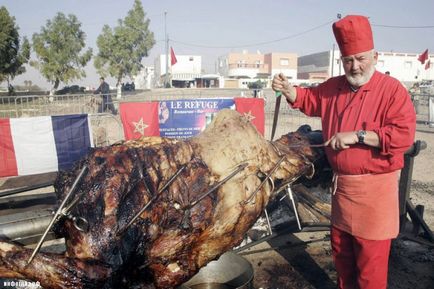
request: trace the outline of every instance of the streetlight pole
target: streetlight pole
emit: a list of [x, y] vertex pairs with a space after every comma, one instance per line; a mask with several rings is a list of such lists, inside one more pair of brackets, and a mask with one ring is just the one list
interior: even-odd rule
[[334, 77], [334, 63], [335, 57], [334, 59], [335, 51], [335, 45], [333, 42], [331, 57], [331, 76], [329, 77]]
[[166, 19], [167, 13], [165, 10], [164, 15], [164, 20], [165, 38], [165, 55], [166, 60], [165, 75], [164, 87], [166, 88], [169, 87], [169, 74], [168, 76], [169, 70], [169, 58], [168, 53], [169, 49], [168, 44], [169, 40], [168, 39], [167, 28]]

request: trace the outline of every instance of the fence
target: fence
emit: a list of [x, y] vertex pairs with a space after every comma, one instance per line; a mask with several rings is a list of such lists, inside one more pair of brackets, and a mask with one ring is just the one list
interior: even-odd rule
[[428, 125], [430, 127], [434, 127], [434, 95], [432, 94], [413, 94], [411, 95], [413, 103], [415, 107], [418, 122], [421, 123]]
[[51, 96], [45, 95], [19, 96], [0, 96], [0, 116], [1, 118], [41, 116], [49, 115], [82, 114], [91, 114], [97, 112], [100, 100], [100, 95], [79, 94], [74, 95], [55, 95]]
[[[110, 144], [123, 139], [123, 130], [119, 117], [108, 114], [97, 113], [101, 97], [93, 94], [75, 94], [77, 95], [31, 96], [0, 97], [0, 118], [21, 117], [83, 113], [92, 114], [95, 144], [102, 145]], [[117, 99], [115, 95], [111, 95], [117, 108], [119, 101], [151, 101], [181, 99], [235, 97], [253, 97], [253, 92], [245, 89], [187, 89], [160, 89], [124, 94], [121, 99]], [[314, 129], [321, 129], [321, 123], [319, 118], [310, 118], [293, 109], [283, 100], [280, 107], [279, 122], [276, 131], [276, 137], [295, 130], [302, 125], [308, 124]], [[418, 122], [427, 125], [434, 126], [434, 95], [424, 94], [413, 94], [412, 98], [417, 114]], [[264, 89], [260, 94], [265, 100], [265, 138], [270, 138], [276, 98], [272, 89]]]

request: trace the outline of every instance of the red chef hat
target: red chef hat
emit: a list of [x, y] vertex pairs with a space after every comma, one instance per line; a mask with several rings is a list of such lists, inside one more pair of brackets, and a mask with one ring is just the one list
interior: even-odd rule
[[349, 15], [338, 21], [333, 24], [333, 30], [335, 37], [340, 49], [342, 56], [346, 56], [364, 52], [374, 49], [372, 30], [368, 18], [364, 16], [354, 15]]

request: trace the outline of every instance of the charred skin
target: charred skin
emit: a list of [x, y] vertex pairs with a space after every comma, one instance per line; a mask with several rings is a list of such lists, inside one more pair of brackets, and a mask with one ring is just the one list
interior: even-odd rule
[[[222, 110], [207, 130], [196, 137], [183, 141], [153, 137], [145, 138], [103, 148], [94, 149], [74, 170], [60, 175], [55, 185], [59, 200], [63, 200], [83, 165], [88, 165], [89, 171], [78, 185], [75, 195], [81, 195], [80, 201], [72, 211], [73, 215], [85, 218], [89, 223], [91, 229], [87, 232], [78, 231], [69, 220], [59, 222], [56, 227], [57, 234], [66, 238], [66, 256], [45, 255], [37, 254], [38, 261], [43, 255], [52, 266], [62, 268], [64, 261], [77, 260], [88, 266], [103, 264], [107, 270], [93, 270], [92, 278], [106, 281], [105, 287], [129, 287], [132, 281], [145, 284], [151, 282], [158, 288], [172, 288], [191, 278], [199, 269], [240, 243], [248, 230], [255, 222], [274, 194], [271, 182], [267, 182], [250, 201], [246, 202], [279, 160], [281, 154], [286, 156], [271, 178], [276, 186], [275, 191], [311, 170], [313, 161], [319, 155], [309, 147], [288, 148], [289, 143], [309, 144], [309, 140], [300, 133], [288, 134], [271, 144], [259, 136], [255, 128], [244, 118], [235, 111]], [[191, 204], [218, 182], [232, 172], [242, 163], [248, 163], [245, 168], [211, 194], [191, 208]], [[10, 257], [2, 255], [0, 266], [21, 274], [24, 278], [41, 281], [37, 274], [32, 275], [19, 266], [11, 265]], [[156, 196], [156, 200], [123, 235], [117, 234], [146, 203]], [[181, 167], [185, 167], [172, 184], [158, 195], [158, 192]], [[90, 288], [86, 282], [89, 277], [85, 274], [73, 279], [78, 283], [83, 280], [80, 288]], [[60, 288], [54, 280], [44, 288]], [[72, 264], [69, 270], [74, 271], [78, 265]]]
[[84, 289], [85, 288], [102, 288], [110, 279], [112, 275], [111, 267], [97, 260], [81, 260], [58, 255], [54, 258], [53, 254], [49, 254], [41, 253], [37, 254], [33, 262], [27, 265], [27, 262], [33, 250], [26, 249], [21, 246], [4, 242], [0, 242], [0, 256], [2, 261], [0, 263], [0, 273], [2, 278], [15, 278], [39, 281], [42, 287], [47, 288], [65, 289], [70, 288]]

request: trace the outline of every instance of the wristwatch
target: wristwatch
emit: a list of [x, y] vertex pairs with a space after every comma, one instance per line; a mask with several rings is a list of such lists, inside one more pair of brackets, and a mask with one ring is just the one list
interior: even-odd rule
[[366, 135], [366, 131], [364, 130], [358, 130], [356, 134], [358, 138], [358, 143], [360, 144], [364, 144], [365, 137]]

